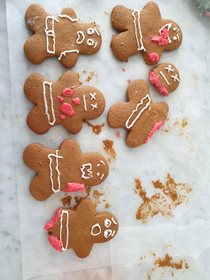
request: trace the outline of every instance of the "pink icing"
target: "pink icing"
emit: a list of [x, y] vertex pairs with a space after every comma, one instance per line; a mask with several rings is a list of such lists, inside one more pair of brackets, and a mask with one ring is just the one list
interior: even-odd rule
[[63, 90], [62, 93], [63, 96], [68, 96], [69, 97], [73, 95], [73, 90], [71, 88], [67, 88]]
[[81, 184], [77, 183], [67, 183], [67, 190], [66, 188], [65, 192], [74, 192], [81, 191], [83, 194], [84, 188], [84, 183]]
[[159, 74], [157, 77], [152, 70], [149, 73], [150, 78], [150, 82], [154, 84], [157, 90], [158, 90], [162, 93], [163, 93], [164, 96], [168, 96], [168, 92], [163, 84], [161, 86], [159, 79]]
[[171, 204], [169, 204], [169, 209], [171, 209]]
[[125, 72], [125, 68], [122, 68], [122, 71]]
[[205, 16], [210, 17], [210, 12], [206, 11], [204, 14]]
[[129, 84], [131, 81], [130, 79], [127, 80]]
[[120, 138], [120, 134], [117, 130], [116, 132], [116, 137], [119, 138]]
[[148, 142], [149, 138], [151, 138], [155, 131], [160, 129], [163, 124], [164, 126], [165, 122], [164, 121], [160, 121], [156, 123], [153, 127], [146, 140], [144, 143], [146, 144]]
[[169, 41], [168, 40], [168, 35], [169, 31], [168, 30], [164, 28], [164, 29], [161, 30], [161, 36], [155, 35], [157, 36], [150, 36], [150, 41], [153, 42], [157, 42], [159, 46], [164, 45], [168, 46]]
[[46, 230], [53, 227], [60, 217], [61, 212], [60, 209], [61, 208], [57, 209], [57, 213], [49, 223], [45, 225], [44, 229]]
[[72, 99], [72, 102], [77, 105], [78, 105], [82, 104], [80, 102], [80, 98], [75, 97], [77, 98]]
[[150, 53], [149, 52], [148, 57], [151, 62], [158, 62], [159, 61], [159, 57], [157, 53]]
[[72, 106], [70, 105], [72, 104], [67, 103], [63, 103], [60, 108], [61, 111], [65, 114], [70, 115], [68, 116], [73, 116], [75, 113]]
[[57, 98], [59, 102], [63, 102], [64, 100], [64, 98], [59, 96], [55, 97]]
[[58, 251], [62, 252], [62, 242], [55, 236], [49, 235], [48, 239], [49, 241], [49, 242], [54, 249]]
[[66, 116], [64, 115], [60, 115], [60, 119], [63, 120], [67, 119], [66, 118]]

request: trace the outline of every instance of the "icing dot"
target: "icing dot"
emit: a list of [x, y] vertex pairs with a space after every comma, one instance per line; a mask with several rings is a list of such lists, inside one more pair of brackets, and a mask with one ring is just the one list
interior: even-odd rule
[[63, 90], [62, 93], [63, 96], [69, 96], [69, 97], [73, 95], [73, 90], [71, 88], [67, 88]]
[[60, 108], [60, 109], [63, 113], [68, 115], [71, 116], [75, 115], [75, 113], [72, 106], [70, 105], [72, 104], [67, 103], [63, 103]]
[[56, 97], [59, 102], [63, 102], [64, 100], [65, 99], [59, 96]]
[[63, 120], [65, 120], [66, 116], [64, 115], [60, 115], [60, 119]]
[[72, 99], [72, 102], [77, 105], [78, 105], [82, 104], [80, 102], [80, 98], [75, 97], [77, 98]]

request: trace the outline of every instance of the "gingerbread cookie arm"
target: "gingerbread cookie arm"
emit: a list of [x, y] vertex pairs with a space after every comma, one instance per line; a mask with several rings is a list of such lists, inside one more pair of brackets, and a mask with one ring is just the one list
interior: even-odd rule
[[[37, 174], [32, 180], [30, 184], [30, 185], [29, 189], [31, 194], [36, 200], [40, 201], [44, 201], [50, 197], [54, 192], [53, 192], [51, 187], [48, 187], [49, 181], [44, 174]], [[44, 184], [44, 188], [43, 186]]]
[[25, 14], [25, 21], [27, 25], [34, 33], [39, 29], [43, 27], [44, 29], [44, 24], [45, 18], [47, 15], [47, 13], [45, 11], [45, 10], [42, 5], [38, 4], [31, 4], [28, 8]]
[[169, 107], [167, 103], [163, 102], [155, 104], [155, 109], [157, 121], [164, 121], [166, 120], [169, 109]]
[[77, 49], [73, 50], [66, 50], [62, 52], [61, 53], [59, 57], [58, 56], [58, 60], [60, 60], [64, 67], [65, 66], [66, 68], [70, 68], [74, 67], [77, 62], [78, 58], [79, 50]]
[[74, 88], [79, 87], [79, 78], [77, 74], [73, 71], [68, 71], [61, 75], [62, 76], [58, 79], [57, 83], [58, 81], [59, 83], [63, 89], [71, 87], [74, 89]]
[[26, 80], [24, 86], [24, 91], [26, 98], [35, 104], [37, 104], [41, 97], [41, 100], [43, 96], [42, 92], [43, 86], [43, 82], [47, 80], [40, 74], [34, 73], [36, 74], [31, 74]]
[[147, 21], [149, 22], [153, 20], [154, 20], [154, 15], [157, 20], [161, 19], [161, 15], [160, 10], [158, 6], [155, 2], [150, 1], [150, 2], [147, 3], [142, 10], [143, 14], [147, 16]]
[[78, 21], [77, 16], [76, 18], [76, 14], [73, 9], [72, 9], [68, 7], [65, 8], [60, 12], [59, 17], [62, 18], [66, 18], [71, 21], [73, 22]]
[[127, 8], [122, 5], [118, 5], [114, 7], [111, 14], [111, 21], [112, 25], [116, 30], [120, 32], [128, 30], [129, 27], [132, 23], [131, 15], [132, 15], [133, 10]]
[[121, 102], [113, 105], [110, 109], [108, 113], [108, 118], [107, 116], [108, 123], [111, 128], [120, 128], [118, 127], [126, 128], [125, 124], [128, 118], [130, 113], [127, 109], [127, 103], [125, 102]]

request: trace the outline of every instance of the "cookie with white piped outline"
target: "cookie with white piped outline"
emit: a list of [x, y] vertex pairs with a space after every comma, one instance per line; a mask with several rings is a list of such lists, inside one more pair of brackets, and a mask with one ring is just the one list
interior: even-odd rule
[[86, 23], [79, 22], [73, 9], [69, 8], [70, 7], [65, 8], [60, 12], [58, 18], [47, 13], [43, 7], [39, 4], [31, 4], [25, 14], [25, 20], [27, 25], [35, 34], [27, 40], [24, 46], [24, 51], [29, 61], [35, 64], [39, 64], [47, 58], [57, 56], [59, 61], [67, 68], [72, 68], [77, 62], [79, 53], [90, 55], [96, 53], [100, 48], [102, 40], [100, 32], [94, 25]]
[[149, 72], [150, 80], [150, 82], [154, 84], [157, 90], [161, 92], [164, 96], [168, 96], [168, 94], [176, 90], [179, 85], [180, 81], [180, 76], [179, 72], [176, 67], [172, 64], [166, 63], [162, 63], [157, 66]]
[[67, 251], [69, 249], [73, 249], [75, 253], [78, 257], [83, 258], [87, 257], [90, 253], [94, 244], [107, 242], [114, 238], [118, 231], [118, 222], [115, 216], [109, 213], [104, 212], [100, 213], [96, 213], [95, 207], [92, 201], [88, 198], [84, 198], [76, 207], [75, 209], [71, 209], [61, 208], [57, 209], [57, 213], [51, 221], [43, 228], [48, 231], [48, 238], [49, 242], [54, 249], [61, 252]]
[[82, 154], [79, 146], [76, 141], [69, 139], [63, 141], [58, 150], [47, 148], [39, 144], [31, 144], [26, 147], [23, 154], [23, 158], [24, 162], [29, 168], [38, 173], [32, 180], [30, 184], [30, 193], [36, 200], [43, 201], [49, 198], [53, 194], [61, 191], [68, 192], [75, 192], [80, 191], [83, 193], [85, 186], [95, 186], [100, 184], [107, 178], [109, 171], [108, 163], [104, 157], [97, 153], [92, 153]]
[[36, 105], [29, 113], [27, 119], [27, 124], [32, 131], [38, 134], [44, 134], [52, 127], [58, 125], [63, 125], [68, 132], [74, 134], [78, 133], [82, 128], [83, 120], [92, 120], [98, 118], [103, 112], [105, 108], [105, 99], [102, 93], [97, 88], [89, 86], [80, 87], [80, 84], [78, 76], [74, 71], [67, 71], [55, 82], [45, 78], [40, 74], [32, 74], [27, 79], [24, 86], [24, 91], [27, 98]]
[[111, 128], [117, 128], [121, 127], [129, 131], [126, 138], [126, 142], [129, 147], [134, 148], [148, 142], [149, 138], [151, 138], [155, 131], [160, 129], [160, 128], [165, 122], [169, 108], [168, 104], [163, 102], [159, 103], [154, 103], [151, 98], [149, 92], [149, 87], [147, 83], [143, 80], [135, 80], [128, 85], [127, 92], [127, 102], [122, 102], [114, 104], [110, 109], [108, 113], [108, 123]]

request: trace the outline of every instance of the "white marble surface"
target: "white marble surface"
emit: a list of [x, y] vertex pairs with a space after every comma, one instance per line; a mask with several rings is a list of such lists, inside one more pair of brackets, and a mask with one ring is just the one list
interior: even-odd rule
[[[26, 79], [31, 73], [39, 73], [52, 80], [56, 80], [67, 70], [54, 58], [46, 60], [41, 65], [34, 65], [27, 61], [23, 51], [23, 44], [31, 34], [24, 22], [24, 13], [33, 0], [8, 0], [6, 4], [8, 39], [5, 22], [5, 7], [1, 2], [1, 45], [3, 49], [1, 53], [1, 102], [0, 107], [1, 117], [0, 122], [2, 134], [1, 143], [2, 158], [0, 171], [1, 199], [0, 210], [1, 223], [0, 234], [1, 246], [0, 279], [34, 279], [43, 280], [54, 279], [58, 280], [69, 279], [149, 279], [148, 274], [154, 279], [193, 279], [209, 279], [210, 271], [208, 261], [210, 257], [210, 215], [209, 208], [210, 190], [209, 185], [210, 177], [209, 170], [210, 166], [209, 97], [210, 82], [209, 78], [210, 62], [209, 44], [210, 40], [210, 23], [200, 17], [186, 1], [174, 1], [157, 0], [163, 17], [173, 19], [182, 27], [184, 38], [182, 46], [175, 52], [163, 54], [161, 62], [170, 62], [180, 70], [181, 82], [179, 88], [166, 99], [157, 93], [154, 87], [150, 85], [151, 98], [156, 102], [166, 101], [170, 106], [169, 119], [165, 127], [170, 132], [156, 132], [148, 144], [132, 150], [126, 146], [124, 139], [127, 132], [119, 128], [120, 138], [116, 138], [116, 131], [108, 127], [106, 120], [107, 113], [111, 105], [120, 101], [125, 101], [125, 93], [128, 85], [127, 79], [135, 80], [141, 78], [148, 81], [148, 73], [151, 68], [144, 63], [141, 54], [130, 57], [128, 64], [115, 59], [109, 46], [112, 34], [117, 33], [111, 26], [109, 15], [113, 7], [119, 3], [134, 9], [141, 9], [147, 1], [128, 0], [98, 1], [94, 0], [88, 1], [40, 1], [49, 13], [56, 15], [66, 6], [74, 8], [78, 17], [85, 22], [97, 22], [104, 40], [101, 49], [95, 56], [79, 56], [78, 64], [72, 69], [80, 74], [83, 85], [94, 85], [102, 91], [106, 99], [106, 109], [103, 115], [91, 123], [96, 124], [106, 123], [105, 128], [99, 136], [92, 133], [91, 129], [85, 125], [80, 133], [73, 136], [68, 134], [63, 127], [53, 127], [47, 134], [40, 136], [30, 131], [26, 124], [26, 117], [33, 105], [24, 97], [23, 86]], [[45, 202], [38, 202], [31, 197], [28, 189], [30, 181], [35, 174], [24, 165], [22, 158], [23, 149], [29, 144], [36, 142], [48, 147], [57, 148], [63, 140], [69, 138], [75, 139], [80, 145], [83, 153], [90, 152], [98, 152], [108, 157], [103, 148], [102, 140], [106, 139], [113, 140], [117, 158], [110, 163], [110, 175], [102, 185], [92, 188], [104, 193], [96, 211], [104, 211], [106, 202], [111, 204], [108, 210], [117, 217], [120, 224], [119, 234], [109, 243], [95, 245], [89, 257], [82, 260], [76, 257], [72, 250], [62, 254], [53, 250], [48, 243], [46, 233], [43, 228], [61, 204], [62, 193], [52, 196]], [[136, 219], [135, 214], [143, 200], [134, 192], [135, 184], [134, 179], [140, 177], [149, 197], [155, 192], [151, 180], [163, 182], [168, 172], [176, 182], [187, 182], [192, 188], [187, 205], [180, 205], [173, 212], [174, 217], [166, 218], [159, 214], [146, 223]], [[174, 276], [171, 276], [171, 270], [158, 268], [152, 271], [155, 259], [151, 252], [162, 258], [167, 253], [176, 260], [185, 258], [190, 269], [174, 270]], [[173, 126], [176, 120], [180, 121], [185, 117], [189, 123], [183, 130], [183, 135], [179, 136], [181, 130], [179, 126]], [[83, 70], [97, 74], [88, 84], [85, 80], [88, 76], [82, 75]], [[127, 72], [120, 71], [123, 66]]]

